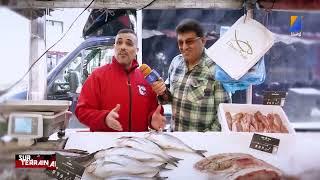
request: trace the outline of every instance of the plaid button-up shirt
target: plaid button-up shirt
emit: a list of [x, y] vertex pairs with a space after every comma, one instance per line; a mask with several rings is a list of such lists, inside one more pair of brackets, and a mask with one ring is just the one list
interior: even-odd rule
[[217, 116], [218, 104], [225, 102], [225, 103], [230, 102], [230, 99], [220, 83], [214, 79], [215, 64], [213, 60], [208, 57], [205, 52], [204, 52], [198, 64], [193, 69], [189, 71], [182, 55], [180, 54], [173, 59], [168, 72], [168, 78], [166, 82], [170, 84], [170, 98], [172, 105], [172, 114], [174, 129], [176, 131], [220, 131], [221, 127]]

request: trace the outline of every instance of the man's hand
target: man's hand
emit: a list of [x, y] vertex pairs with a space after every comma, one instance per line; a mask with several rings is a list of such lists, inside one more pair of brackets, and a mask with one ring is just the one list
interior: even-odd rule
[[158, 95], [163, 95], [166, 89], [166, 86], [163, 80], [161, 79], [158, 80], [151, 84], [151, 86], [154, 92]]
[[161, 110], [161, 105], [158, 105], [157, 109], [155, 111], [152, 116], [151, 125], [154, 129], [158, 131], [158, 130], [163, 129], [164, 129], [166, 121], [166, 119], [163, 115], [162, 116], [160, 112]]
[[121, 125], [120, 123], [117, 119], [119, 118], [119, 116], [118, 112], [120, 108], [120, 104], [117, 104], [115, 108], [111, 110], [107, 116], [106, 115], [105, 122], [108, 127], [117, 131], [121, 131], [123, 130]]

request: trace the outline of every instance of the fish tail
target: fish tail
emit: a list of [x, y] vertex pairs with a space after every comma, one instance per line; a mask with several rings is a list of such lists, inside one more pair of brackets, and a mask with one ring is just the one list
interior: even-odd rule
[[195, 150], [194, 152], [199, 155], [203, 157], [207, 157], [203, 154], [207, 152], [206, 150], [205, 150]]
[[168, 179], [168, 177], [162, 177], [160, 176], [160, 172], [157, 173], [157, 174], [152, 177], [153, 178], [151, 179], [160, 180]]
[[183, 159], [172, 156], [169, 156], [170, 160], [171, 160], [177, 163], [182, 160], [183, 160]]
[[167, 171], [172, 170], [172, 169], [166, 167], [168, 163], [165, 163], [157, 167], [161, 170]]
[[171, 170], [167, 168], [166, 167], [168, 163], [164, 163], [156, 167], [160, 170]]
[[179, 162], [174, 161], [171, 159], [170, 159], [166, 161], [168, 162], [168, 163], [176, 167], [177, 167], [177, 163]]
[[90, 154], [85, 150], [75, 149], [63, 149], [58, 151], [67, 152], [79, 154], [86, 155]]
[[97, 151], [88, 155], [76, 157], [72, 160], [79, 162], [77, 163], [79, 163], [91, 160], [92, 159], [94, 159], [95, 154], [99, 152], [100, 151]]
[[168, 179], [168, 177], [162, 177], [158, 176], [160, 177], [154, 177], [155, 180], [161, 180]]

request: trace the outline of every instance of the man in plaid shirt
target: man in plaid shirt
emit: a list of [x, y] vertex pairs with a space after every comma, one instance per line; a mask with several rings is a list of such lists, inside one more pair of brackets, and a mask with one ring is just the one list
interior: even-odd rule
[[203, 29], [197, 21], [190, 19], [186, 19], [179, 24], [176, 29], [178, 44], [181, 54], [175, 57], [172, 61], [168, 71], [168, 78], [166, 81], [169, 85], [169, 92], [163, 80], [157, 81], [152, 84], [153, 89], [158, 95], [161, 104], [172, 103], [172, 118], [174, 122], [174, 127], [172, 128], [176, 131], [220, 131], [221, 127], [217, 115], [217, 110], [220, 103], [225, 103], [230, 102], [230, 99], [220, 83], [214, 79], [215, 62], [206, 55], [205, 48], [206, 39], [205, 38]]

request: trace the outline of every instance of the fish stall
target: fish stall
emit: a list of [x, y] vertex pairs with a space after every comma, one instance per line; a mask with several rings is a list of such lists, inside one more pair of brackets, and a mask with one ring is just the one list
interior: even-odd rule
[[68, 138], [64, 150], [80, 150], [88, 152], [88, 155], [78, 156], [71, 160], [83, 166], [83, 171], [78, 175], [85, 180], [116, 179], [216, 179], [257, 179], [297, 179], [316, 180], [320, 178], [320, 167], [319, 163], [320, 157], [320, 144], [316, 139], [320, 138], [320, 133], [296, 133], [281, 106], [274, 105], [228, 104], [220, 103], [218, 111], [218, 118], [221, 125], [221, 132], [158, 132], [154, 131], [146, 132], [96, 132], [74, 131], [67, 133]]
[[279, 140], [278, 146], [274, 146], [272, 152], [262, 151], [251, 146], [255, 135], [249, 132], [141, 132], [137, 133], [131, 132], [121, 132], [117, 133], [103, 132], [73, 132], [68, 134], [68, 140], [64, 149], [81, 149], [89, 152], [89, 155], [83, 156], [74, 160], [82, 164], [85, 169], [81, 178], [87, 180], [114, 179], [226, 179], [303, 179], [319, 179], [320, 159], [320, 143], [316, 143], [314, 140], [320, 138], [320, 134], [316, 133], [298, 133], [296, 134], [284, 133], [259, 133], [259, 134]]

